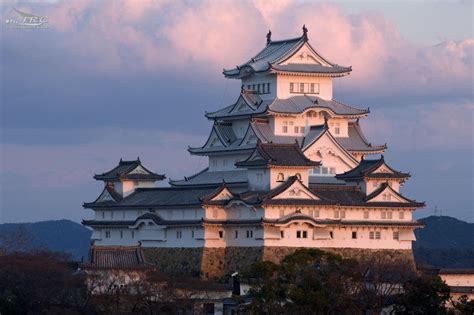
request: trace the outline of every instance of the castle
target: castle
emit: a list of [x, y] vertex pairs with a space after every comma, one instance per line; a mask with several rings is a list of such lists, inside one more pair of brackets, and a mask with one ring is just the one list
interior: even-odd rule
[[361, 259], [371, 255], [386, 255], [391, 259], [412, 259], [411, 245], [415, 239], [414, 230], [421, 225], [413, 219], [413, 211], [425, 205], [401, 194], [400, 188], [411, 175], [392, 168], [382, 155], [387, 146], [371, 144], [364, 135], [358, 120], [368, 116], [369, 110], [346, 105], [333, 99], [333, 79], [349, 75], [353, 68], [336, 65], [323, 57], [309, 44], [307, 28], [303, 27], [302, 37], [273, 41], [269, 31], [264, 49], [241, 65], [223, 71], [225, 78], [242, 80], [240, 94], [233, 104], [205, 115], [213, 124], [208, 138], [202, 146], [188, 148], [190, 154], [208, 157], [209, 164], [206, 169], [180, 180], [169, 180], [170, 187], [156, 188], [155, 183], [166, 178], [147, 169], [139, 160], [121, 161], [114, 169], [93, 177], [104, 182], [104, 189], [97, 199], [83, 205], [95, 212], [95, 218], [82, 223], [92, 228], [93, 255], [97, 260], [118, 259], [122, 250], [124, 264], [152, 264], [167, 272], [199, 274], [205, 277], [215, 277], [236, 271], [254, 261], [265, 259], [276, 261], [297, 248], [306, 247], [325, 249]]

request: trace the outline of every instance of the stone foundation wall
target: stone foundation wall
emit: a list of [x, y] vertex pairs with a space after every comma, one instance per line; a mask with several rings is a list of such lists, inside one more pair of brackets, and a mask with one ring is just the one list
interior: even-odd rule
[[[175, 275], [184, 275], [199, 276], [205, 279], [219, 278], [237, 271], [241, 270], [254, 262], [265, 260], [279, 263], [283, 257], [294, 252], [300, 248], [290, 247], [228, 247], [226, 248], [143, 248], [146, 260], [150, 263], [156, 264], [159, 270], [168, 274]], [[345, 258], [353, 258], [365, 265], [369, 265], [372, 263], [394, 263], [414, 269], [415, 265], [413, 254], [411, 250], [376, 249], [332, 248], [320, 248], [323, 250], [338, 254]]]

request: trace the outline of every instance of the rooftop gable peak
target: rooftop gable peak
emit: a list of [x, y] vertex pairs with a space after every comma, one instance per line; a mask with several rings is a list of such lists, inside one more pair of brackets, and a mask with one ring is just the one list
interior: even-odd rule
[[275, 188], [260, 198], [263, 202], [278, 199], [299, 199], [322, 200], [319, 196], [304, 185], [302, 181], [296, 176], [290, 176], [286, 182]]
[[167, 177], [163, 174], [157, 174], [149, 170], [143, 166], [138, 156], [136, 160], [124, 160], [121, 158], [117, 166], [109, 171], [101, 174], [96, 174], [93, 179], [105, 181], [136, 180], [141, 180], [156, 181], [165, 179]]

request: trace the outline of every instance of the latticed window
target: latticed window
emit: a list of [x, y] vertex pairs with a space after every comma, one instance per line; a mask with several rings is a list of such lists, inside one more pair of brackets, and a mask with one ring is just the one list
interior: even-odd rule
[[393, 234], [393, 239], [395, 240], [399, 240], [399, 232], [398, 231], [394, 231]]

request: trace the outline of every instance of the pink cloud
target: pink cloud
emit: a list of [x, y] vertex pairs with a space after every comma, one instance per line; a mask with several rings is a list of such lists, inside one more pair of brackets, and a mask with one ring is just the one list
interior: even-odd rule
[[222, 68], [232, 67], [245, 61], [263, 47], [267, 30], [272, 29], [274, 39], [300, 36], [302, 23], [309, 28], [310, 41], [318, 51], [335, 63], [353, 66], [354, 71], [349, 79], [341, 79], [342, 85], [349, 90], [371, 92], [374, 96], [401, 93], [427, 94], [469, 93], [472, 82], [472, 67], [474, 39], [467, 39], [458, 43], [450, 41], [434, 47], [425, 47], [414, 45], [402, 37], [399, 32], [384, 16], [374, 13], [347, 15], [335, 4], [310, 3], [295, 2], [291, 0], [270, 2], [258, 0], [252, 2], [232, 1], [206, 1], [189, 3], [178, 1], [135, 1], [101, 2], [81, 0], [60, 3], [53, 8], [49, 14], [52, 26], [67, 37], [62, 43], [70, 54], [77, 57], [77, 63], [80, 69], [116, 74], [125, 71], [143, 72], [180, 71], [184, 74], [190, 69], [209, 78], [220, 78]]

